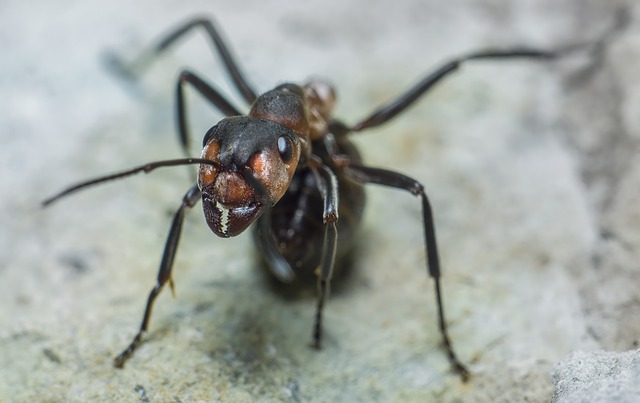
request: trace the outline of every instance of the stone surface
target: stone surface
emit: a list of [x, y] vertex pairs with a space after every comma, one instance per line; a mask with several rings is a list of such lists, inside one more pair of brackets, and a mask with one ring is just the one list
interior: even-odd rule
[[553, 401], [557, 403], [570, 402], [582, 402], [603, 403], [607, 402], [624, 403], [630, 403], [640, 401], [640, 350], [621, 352], [586, 352], [578, 351], [571, 354], [555, 366], [553, 374], [553, 378], [556, 388]]
[[[550, 371], [570, 351], [635, 350], [639, 342], [640, 180], [640, 7], [633, 1], [566, 0], [470, 1], [401, 0], [390, 3], [327, 0], [300, 2], [171, 2], [167, 1], [7, 1], [0, 5], [0, 94], [0, 204], [0, 401], [491, 401], [549, 401], [555, 392]], [[250, 236], [218, 240], [207, 230], [199, 206], [188, 215], [175, 267], [176, 299], [166, 292], [158, 298], [148, 337], [124, 370], [116, 370], [110, 362], [137, 330], [146, 296], [153, 284], [170, 218], [192, 179], [188, 169], [170, 169], [89, 190], [42, 210], [39, 202], [73, 182], [153, 160], [180, 157], [173, 117], [174, 79], [186, 65], [234, 95], [202, 34], [196, 34], [157, 62], [139, 82], [126, 84], [108, 72], [103, 63], [104, 52], [113, 51], [129, 59], [176, 23], [201, 12], [215, 17], [254, 86], [264, 91], [284, 80], [300, 81], [312, 76], [328, 77], [338, 88], [337, 116], [352, 124], [450, 57], [481, 48], [522, 44], [549, 49], [592, 40], [609, 27], [621, 6], [633, 19], [597, 56], [578, 55], [550, 63], [525, 61], [469, 63], [394, 122], [354, 137], [369, 164], [400, 170], [424, 183], [434, 207], [444, 276], [444, 297], [453, 343], [474, 377], [465, 385], [451, 374], [436, 325], [433, 287], [426, 275], [418, 199], [404, 193], [372, 186], [352, 276], [336, 286], [326, 309], [325, 347], [321, 353], [308, 349], [314, 306], [313, 298], [287, 298], [271, 290], [253, 253]], [[190, 96], [192, 133], [202, 133], [221, 116], [194, 96]]]

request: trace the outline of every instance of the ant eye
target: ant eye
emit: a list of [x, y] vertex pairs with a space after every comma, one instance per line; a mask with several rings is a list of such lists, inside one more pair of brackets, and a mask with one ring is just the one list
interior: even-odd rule
[[289, 138], [285, 136], [280, 136], [277, 141], [278, 151], [283, 162], [285, 163], [289, 163], [293, 156], [293, 151], [294, 153], [292, 142]]

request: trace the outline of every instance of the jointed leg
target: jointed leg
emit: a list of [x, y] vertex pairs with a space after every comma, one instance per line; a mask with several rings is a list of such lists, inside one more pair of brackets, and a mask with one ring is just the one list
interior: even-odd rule
[[149, 294], [142, 322], [139, 331], [126, 349], [114, 359], [114, 366], [122, 368], [125, 362], [139, 345], [143, 337], [147, 330], [152, 311], [153, 305], [156, 298], [166, 283], [168, 283], [174, 293], [174, 286], [171, 276], [172, 268], [180, 237], [182, 226], [184, 220], [185, 208], [194, 206], [200, 198], [201, 193], [197, 186], [193, 186], [185, 195], [181, 205], [176, 212], [173, 219], [165, 246], [163, 255], [159, 269], [156, 284]]
[[111, 66], [124, 76], [135, 76], [145, 69], [163, 52], [178, 40], [197, 27], [202, 27], [205, 31], [222, 59], [223, 64], [239, 92], [248, 103], [253, 103], [257, 97], [256, 93], [243, 75], [221, 36], [211, 21], [204, 18], [195, 18], [178, 27], [163, 38], [149, 51], [143, 53], [129, 65], [127, 65], [111, 55]]
[[525, 47], [521, 47], [503, 50], [487, 50], [471, 53], [451, 60], [426, 76], [420, 81], [395, 99], [382, 106], [370, 115], [353, 126], [351, 131], [359, 131], [380, 125], [388, 121], [411, 105], [437, 83], [455, 71], [464, 63], [471, 60], [494, 59], [528, 59], [549, 60], [570, 54], [577, 51], [590, 51], [596, 53], [600, 52], [604, 46], [611, 41], [613, 37], [624, 29], [629, 23], [628, 10], [620, 9], [612, 25], [594, 41], [576, 44], [551, 51], [547, 51]]
[[256, 221], [256, 242], [257, 246], [260, 250], [261, 254], [267, 262], [272, 273], [276, 277], [281, 281], [285, 283], [289, 283], [293, 281], [295, 277], [295, 273], [290, 265], [282, 255], [278, 249], [277, 242], [271, 230], [271, 219], [269, 211], [265, 211], [261, 217]]
[[[288, 283], [294, 280], [295, 273], [289, 264], [280, 252], [271, 228], [271, 212], [268, 208], [256, 222], [256, 243], [262, 255], [268, 263], [273, 275], [283, 282]], [[266, 206], [271, 206], [272, 203], [264, 186], [254, 177], [252, 172], [247, 168], [241, 172], [243, 176], [250, 185], [255, 190], [262, 202]]]
[[236, 116], [241, 114], [220, 92], [193, 73], [187, 70], [183, 70], [180, 75], [176, 85], [176, 101], [178, 128], [179, 136], [181, 144], [186, 155], [189, 156], [190, 134], [189, 136], [186, 114], [186, 102], [184, 90], [185, 84], [189, 84], [195, 89], [211, 103], [227, 116]]
[[399, 173], [386, 170], [362, 166], [354, 164], [347, 164], [344, 169], [346, 174], [362, 184], [373, 183], [409, 191], [413, 194], [420, 197], [422, 202], [423, 224], [425, 236], [425, 245], [428, 264], [428, 270], [435, 283], [435, 290], [439, 321], [439, 328], [443, 339], [443, 343], [454, 370], [459, 374], [464, 382], [469, 378], [469, 372], [458, 359], [455, 353], [447, 331], [441, 292], [440, 279], [441, 275], [432, 210], [429, 201], [422, 185], [413, 179]]
[[328, 297], [330, 292], [330, 282], [332, 275], [335, 262], [338, 236], [336, 225], [338, 218], [338, 185], [337, 178], [331, 170], [314, 157], [309, 162], [315, 177], [324, 202], [323, 213], [323, 221], [325, 225], [325, 232], [323, 241], [322, 258], [320, 265], [318, 276], [318, 296], [315, 320], [311, 346], [315, 348], [321, 348], [322, 332], [322, 314], [325, 301]]
[[353, 131], [359, 131], [380, 125], [391, 119], [414, 103], [418, 99], [442, 79], [458, 69], [464, 62], [472, 60], [491, 59], [510, 59], [519, 58], [542, 59], [551, 59], [558, 56], [561, 52], [550, 52], [524, 48], [518, 48], [504, 51], [485, 51], [472, 53], [452, 60], [446, 63], [425, 77], [420, 81], [395, 99], [382, 106], [370, 115], [356, 124], [352, 128]]
[[311, 346], [318, 349], [322, 346], [322, 314], [325, 301], [328, 297], [330, 292], [330, 282], [332, 275], [335, 262], [338, 235], [335, 221], [333, 222], [326, 222], [326, 227], [324, 236], [322, 253], [323, 259], [318, 276], [318, 295], [316, 311], [313, 334]]

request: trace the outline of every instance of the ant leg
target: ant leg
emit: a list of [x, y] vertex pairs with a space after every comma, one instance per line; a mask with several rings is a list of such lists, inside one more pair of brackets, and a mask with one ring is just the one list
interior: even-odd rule
[[325, 225], [325, 232], [323, 241], [322, 258], [318, 273], [318, 296], [314, 327], [312, 338], [311, 347], [318, 349], [321, 347], [322, 331], [322, 313], [325, 301], [328, 297], [330, 292], [330, 281], [332, 276], [336, 255], [337, 243], [338, 235], [336, 225], [338, 218], [338, 182], [334, 173], [315, 156], [312, 156], [309, 165], [313, 172], [324, 203], [323, 212], [323, 221]]
[[570, 54], [574, 52], [586, 50], [596, 54], [602, 50], [617, 34], [626, 28], [629, 23], [628, 11], [622, 8], [617, 13], [611, 26], [595, 41], [580, 43], [551, 51], [547, 51], [524, 47], [519, 47], [503, 50], [488, 50], [473, 52], [451, 60], [429, 74], [416, 84], [394, 99], [382, 106], [367, 117], [354, 125], [351, 130], [356, 132], [383, 124], [405, 110], [443, 78], [456, 70], [467, 61], [487, 59], [516, 59], [521, 58], [526, 59], [549, 60]]
[[[280, 252], [274, 236], [271, 230], [271, 208], [268, 207], [257, 220], [254, 234], [255, 238], [255, 242], [265, 260], [266, 260], [273, 275], [283, 282], [288, 283], [292, 282], [295, 277], [295, 273], [289, 264]], [[250, 169], [246, 168], [240, 173], [256, 192], [264, 205], [271, 206], [272, 202], [269, 197], [266, 188], [253, 175]]]
[[194, 206], [202, 195], [196, 184], [184, 196], [182, 203], [176, 212], [172, 221], [159, 269], [156, 284], [149, 294], [142, 322], [138, 332], [132, 341], [124, 351], [114, 359], [114, 367], [122, 368], [126, 360], [130, 358], [134, 351], [139, 345], [143, 336], [147, 331], [153, 305], [156, 298], [166, 283], [168, 282], [173, 294], [175, 293], [173, 281], [171, 277], [172, 268], [179, 241], [185, 213], [185, 208]]
[[216, 107], [227, 116], [236, 116], [241, 114], [220, 92], [195, 74], [187, 70], [183, 70], [180, 74], [176, 86], [176, 106], [178, 126], [178, 132], [181, 145], [187, 157], [189, 156], [190, 134], [189, 136], [186, 114], [186, 100], [184, 90], [185, 84], [189, 84], [194, 88], [208, 101]]
[[[338, 182], [334, 173], [315, 155], [310, 155], [309, 166], [312, 171], [323, 200], [323, 222], [325, 226], [325, 232], [323, 241], [322, 258], [318, 272], [318, 292], [317, 305], [311, 346], [315, 348], [321, 348], [322, 326], [322, 313], [325, 301], [329, 297], [331, 279], [335, 261], [338, 237], [336, 224], [338, 219]], [[293, 270], [279, 252], [270, 228], [270, 212], [266, 211], [258, 221], [256, 234], [258, 246], [264, 251], [273, 273], [284, 281], [291, 281], [294, 275]], [[266, 196], [266, 189], [253, 177], [251, 172], [244, 170], [241, 174], [260, 195]]]
[[422, 185], [415, 180], [399, 173], [382, 169], [367, 167], [345, 162], [343, 172], [358, 182], [365, 184], [369, 183], [378, 184], [408, 191], [417, 196], [421, 197], [427, 261], [429, 274], [433, 278], [435, 285], [436, 302], [438, 307], [439, 327], [450, 363], [463, 381], [467, 381], [470, 375], [464, 365], [458, 360], [448, 335], [442, 299], [440, 280], [441, 275], [432, 210], [427, 196]]
[[563, 52], [551, 52], [525, 48], [516, 48], [511, 50], [499, 51], [490, 50], [472, 53], [466, 55], [452, 60], [448, 62], [429, 74], [416, 84], [396, 98], [379, 108], [367, 117], [354, 125], [351, 130], [357, 132], [369, 128], [378, 126], [388, 121], [406, 109], [442, 79], [458, 69], [463, 63], [471, 60], [492, 59], [505, 59], [524, 58], [549, 60], [559, 56]]
[[256, 244], [267, 262], [270, 270], [274, 276], [284, 283], [289, 283], [293, 281], [295, 277], [295, 273], [290, 265], [282, 255], [278, 249], [275, 237], [271, 231], [271, 220], [270, 211], [265, 211], [257, 221], [255, 230]]
[[[288, 283], [292, 282], [295, 276], [295, 273], [289, 264], [280, 252], [275, 239], [271, 230], [271, 208], [268, 207], [257, 220], [254, 234], [255, 238], [255, 242], [257, 246], [266, 260], [273, 275], [283, 282]], [[246, 168], [240, 172], [245, 179], [256, 192], [264, 205], [271, 206], [272, 202], [269, 197], [266, 188], [253, 175], [250, 169]]]
[[126, 77], [134, 77], [147, 68], [160, 54], [166, 50], [179, 39], [189, 32], [198, 27], [202, 27], [205, 31], [212, 42], [236, 88], [245, 100], [249, 103], [253, 103], [257, 97], [256, 93], [243, 75], [220, 34], [211, 21], [205, 18], [194, 18], [173, 30], [163, 38], [150, 50], [142, 53], [132, 62], [128, 66], [113, 55], [109, 55], [109, 63], [117, 72]]

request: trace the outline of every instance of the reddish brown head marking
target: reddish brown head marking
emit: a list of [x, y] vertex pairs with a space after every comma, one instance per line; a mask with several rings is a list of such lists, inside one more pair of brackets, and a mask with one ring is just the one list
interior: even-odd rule
[[203, 158], [216, 162], [220, 166], [201, 165], [199, 169], [198, 184], [202, 192], [203, 206], [206, 220], [212, 231], [220, 237], [230, 237], [240, 234], [268, 208], [276, 203], [285, 193], [296, 170], [301, 153], [301, 143], [297, 133], [282, 124], [261, 117], [245, 116], [237, 116], [224, 119], [208, 131], [204, 139]]
[[[202, 164], [199, 169], [199, 175], [198, 179], [199, 181], [200, 187], [205, 186], [211, 186], [213, 185], [220, 170], [218, 166], [208, 165]], [[215, 162], [219, 164], [220, 145], [219, 145], [218, 141], [212, 139], [211, 141], [204, 146], [202, 153], [202, 158], [210, 160]]]

